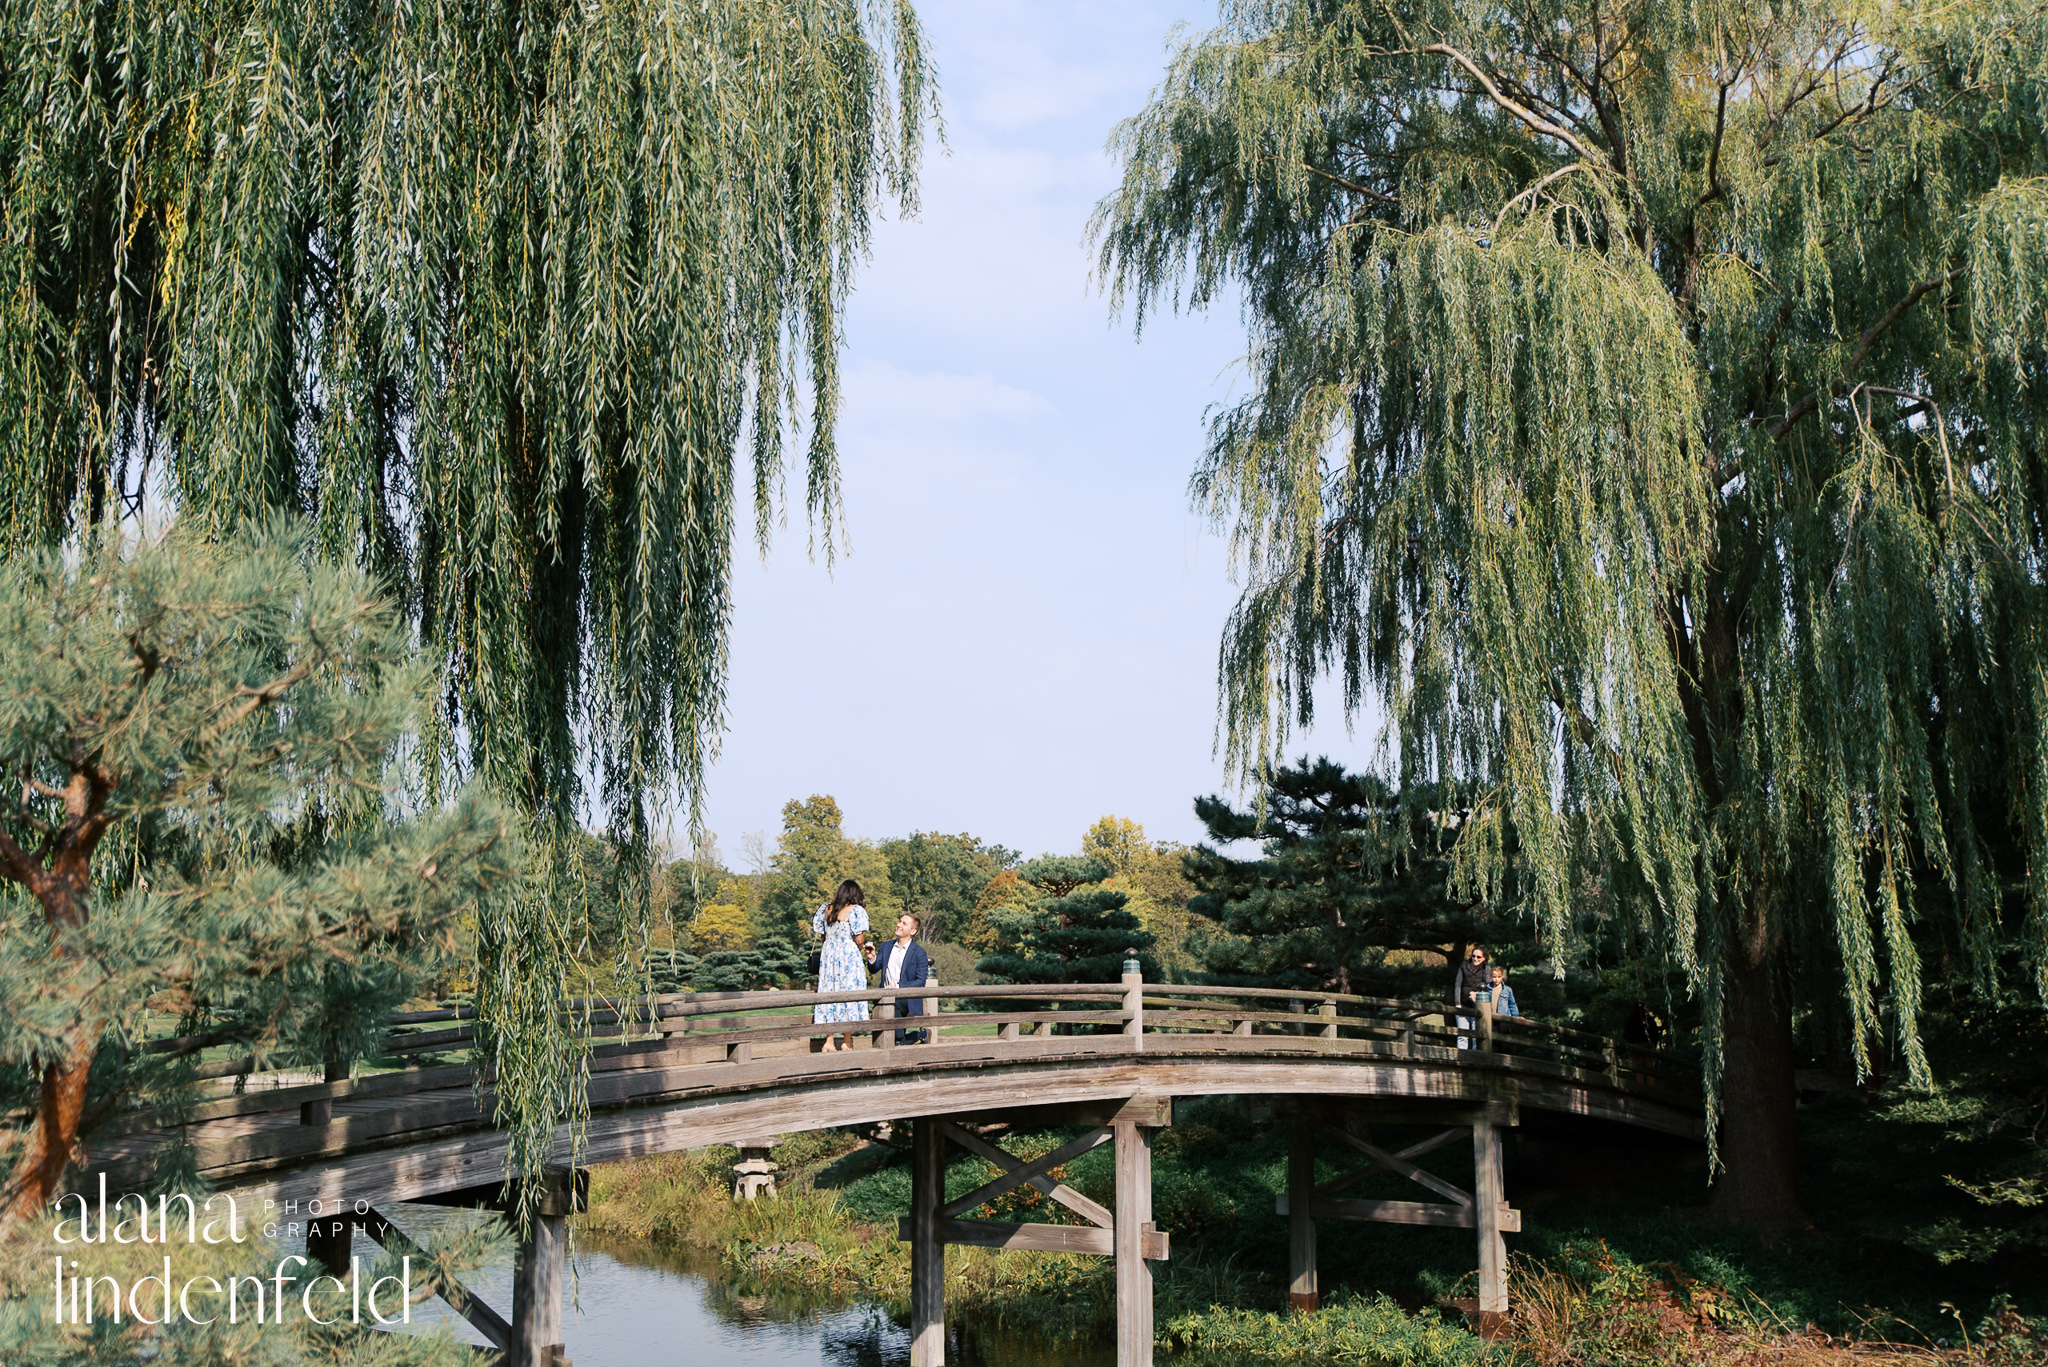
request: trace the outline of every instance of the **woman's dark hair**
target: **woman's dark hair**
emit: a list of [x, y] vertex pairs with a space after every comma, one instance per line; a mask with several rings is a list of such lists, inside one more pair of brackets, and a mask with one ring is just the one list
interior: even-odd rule
[[842, 914], [847, 907], [857, 905], [864, 907], [864, 894], [859, 884], [854, 879], [847, 879], [840, 884], [834, 896], [826, 917], [827, 922], [835, 922], [841, 919]]

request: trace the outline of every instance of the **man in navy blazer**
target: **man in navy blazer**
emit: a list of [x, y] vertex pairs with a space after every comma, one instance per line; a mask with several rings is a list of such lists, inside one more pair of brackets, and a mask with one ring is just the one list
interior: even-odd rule
[[[927, 985], [930, 978], [930, 964], [926, 949], [914, 939], [921, 929], [920, 917], [906, 912], [896, 922], [894, 940], [879, 947], [868, 945], [868, 959], [883, 988], [913, 988]], [[898, 998], [896, 1007], [898, 1016], [923, 1015], [923, 1003], [920, 998]], [[897, 1045], [918, 1044], [925, 1042], [926, 1031], [898, 1029], [894, 1038]]]

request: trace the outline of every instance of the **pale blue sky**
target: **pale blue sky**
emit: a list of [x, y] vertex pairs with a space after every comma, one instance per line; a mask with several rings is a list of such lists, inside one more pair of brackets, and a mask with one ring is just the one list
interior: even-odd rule
[[[1141, 345], [1091, 286], [1085, 220], [1115, 176], [1103, 146], [1113, 123], [1137, 110], [1161, 74], [1174, 22], [1213, 23], [1214, 8], [1194, 3], [1023, 3], [1018, 0], [921, 0], [939, 69], [950, 151], [927, 161], [920, 218], [883, 224], [850, 308], [841, 442], [850, 554], [832, 572], [807, 558], [800, 502], [766, 564], [739, 552], [728, 730], [707, 791], [709, 824], [734, 865], [746, 831], [775, 832], [787, 798], [833, 793], [854, 836], [962, 830], [1033, 853], [1075, 849], [1086, 825], [1107, 812], [1139, 820], [1154, 838], [1198, 839], [1191, 799], [1223, 785], [1213, 748], [1218, 634], [1235, 596], [1222, 543], [1189, 508], [1185, 485], [1200, 448], [1203, 409], [1229, 396], [1243, 334], [1235, 311], [1150, 324]], [[1307, 746], [1357, 760], [1369, 747], [1330, 719]]]

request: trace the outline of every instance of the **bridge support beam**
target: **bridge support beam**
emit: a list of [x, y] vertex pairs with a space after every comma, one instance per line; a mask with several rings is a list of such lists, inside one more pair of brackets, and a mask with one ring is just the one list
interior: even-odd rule
[[1288, 1158], [1288, 1200], [1290, 1276], [1289, 1299], [1291, 1310], [1314, 1313], [1319, 1304], [1317, 1232], [1315, 1222], [1315, 1115], [1305, 1107], [1296, 1107], [1291, 1122]]
[[546, 1192], [521, 1239], [516, 1255], [508, 1367], [566, 1367], [562, 1328], [568, 1216], [579, 1206], [583, 1186], [578, 1173], [549, 1173]]
[[944, 1249], [939, 1230], [939, 1210], [945, 1199], [944, 1141], [937, 1117], [924, 1117], [913, 1121], [912, 1182], [912, 1207], [910, 1219], [911, 1262], [911, 1367], [943, 1367], [945, 1359], [944, 1306]]
[[1151, 1265], [1144, 1256], [1147, 1238], [1156, 1231], [1152, 1218], [1151, 1128], [1128, 1121], [1117, 1121], [1113, 1126], [1115, 1138], [1115, 1174], [1114, 1243], [1117, 1291], [1117, 1367], [1152, 1367], [1154, 1327], [1153, 1280]]
[[331, 1273], [346, 1276], [350, 1269], [353, 1224], [349, 1215], [344, 1213], [338, 1216], [316, 1217], [307, 1224], [306, 1247], [308, 1257], [322, 1264]]
[[553, 1367], [562, 1353], [562, 1296], [566, 1240], [566, 1216], [553, 1214], [536, 1214], [519, 1246], [516, 1261], [512, 1322], [513, 1336], [509, 1367]]
[[[1521, 1230], [1520, 1212], [1509, 1207], [1504, 1199], [1502, 1128], [1519, 1123], [1514, 1101], [1493, 1101], [1481, 1108], [1371, 1107], [1363, 1113], [1393, 1123], [1453, 1123], [1451, 1128], [1390, 1154], [1315, 1106], [1300, 1102], [1291, 1118], [1287, 1192], [1276, 1199], [1276, 1213], [1289, 1217], [1290, 1305], [1295, 1310], [1313, 1311], [1318, 1303], [1315, 1218], [1340, 1219], [1475, 1229], [1478, 1247], [1478, 1297], [1459, 1302], [1484, 1335], [1500, 1323], [1508, 1309], [1507, 1262], [1503, 1233]], [[1395, 1173], [1451, 1199], [1451, 1204], [1351, 1199], [1335, 1194], [1379, 1172]], [[1470, 1193], [1417, 1166], [1413, 1159], [1463, 1141], [1470, 1134], [1476, 1176]], [[1318, 1185], [1315, 1180], [1315, 1135], [1318, 1128], [1369, 1158], [1363, 1167]]]
[[1502, 1234], [1502, 1212], [1505, 1207], [1503, 1186], [1501, 1129], [1490, 1115], [1473, 1122], [1473, 1139], [1475, 1174], [1473, 1205], [1478, 1245], [1478, 1299], [1482, 1330], [1487, 1326], [1486, 1316], [1503, 1316], [1508, 1310], [1505, 1243]]

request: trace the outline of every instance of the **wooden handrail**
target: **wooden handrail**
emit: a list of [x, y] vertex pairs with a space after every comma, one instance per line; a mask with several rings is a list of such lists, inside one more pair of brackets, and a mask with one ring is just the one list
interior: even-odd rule
[[[1134, 1049], [1145, 1034], [1164, 1034], [1173, 1041], [1248, 1034], [1290, 1050], [1319, 1038], [1340, 1054], [1390, 1044], [1399, 1058], [1426, 1044], [1434, 1051], [1455, 1047], [1548, 1063], [1639, 1087], [1697, 1087], [1698, 1063], [1671, 1051], [1621, 1043], [1577, 1029], [1519, 1017], [1495, 1017], [1490, 1031], [1456, 1024], [1479, 1013], [1447, 1001], [1407, 1000], [1291, 989], [1127, 982], [1094, 984], [1055, 983], [873, 988], [828, 993], [790, 989], [578, 998], [564, 1014], [610, 1052], [726, 1045], [743, 1055], [748, 1041], [796, 1040], [846, 1029], [854, 1023], [804, 1020], [805, 1008], [853, 1003], [928, 1001], [930, 1015], [883, 1028], [939, 1029], [950, 1037], [994, 1026], [1005, 1040], [1016, 1038], [1018, 1026], [1067, 1022], [1095, 1026], [1124, 1021]], [[378, 1046], [392, 1054], [432, 1053], [473, 1044], [478, 1022], [474, 1006], [389, 1013], [386, 1027], [400, 1027]], [[222, 1077], [253, 1072], [267, 1060], [253, 1055], [198, 1067], [202, 1076]], [[988, 1003], [994, 1010], [939, 1012], [944, 1003]], [[861, 1029], [872, 1033], [884, 1015], [876, 1010]], [[1284, 1013], [1269, 1007], [1282, 1001], [1298, 1008]]]

